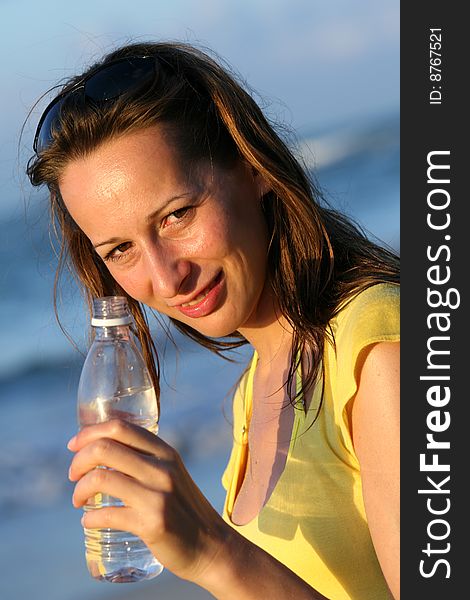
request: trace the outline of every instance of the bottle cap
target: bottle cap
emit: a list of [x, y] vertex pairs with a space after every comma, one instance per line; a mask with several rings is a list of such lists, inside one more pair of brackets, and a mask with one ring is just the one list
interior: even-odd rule
[[127, 298], [120, 296], [108, 296], [106, 297], [97, 298], [93, 300], [93, 314], [91, 322], [91, 325], [97, 327], [111, 327], [115, 326], [128, 325], [132, 323], [133, 319], [128, 306]]
[[132, 318], [130, 315], [127, 317], [117, 318], [111, 319], [113, 318], [97, 318], [93, 317], [91, 321], [91, 325], [94, 326], [108, 327], [124, 325], [128, 325], [132, 323]]

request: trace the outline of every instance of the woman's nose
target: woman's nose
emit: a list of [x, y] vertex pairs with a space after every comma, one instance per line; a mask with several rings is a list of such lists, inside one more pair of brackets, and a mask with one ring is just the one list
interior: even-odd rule
[[146, 253], [146, 271], [152, 287], [152, 291], [154, 296], [167, 300], [175, 297], [180, 293], [184, 283], [191, 271], [191, 265], [189, 261], [181, 255], [177, 248], [167, 246], [152, 244]]

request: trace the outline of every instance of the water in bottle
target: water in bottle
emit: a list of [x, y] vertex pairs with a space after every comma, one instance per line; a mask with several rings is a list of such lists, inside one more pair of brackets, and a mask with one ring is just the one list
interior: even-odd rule
[[[158, 411], [154, 388], [147, 368], [130, 330], [132, 319], [126, 298], [117, 296], [94, 299], [92, 324], [95, 336], [83, 366], [78, 389], [78, 419], [80, 428], [117, 418], [129, 421], [157, 434]], [[118, 583], [139, 581], [152, 578], [160, 574], [163, 567], [139, 538], [128, 532], [109, 529], [84, 529], [87, 566], [91, 575], [98, 580]], [[103, 494], [98, 494], [89, 500], [83, 510], [88, 511], [107, 506], [123, 506], [119, 499]]]

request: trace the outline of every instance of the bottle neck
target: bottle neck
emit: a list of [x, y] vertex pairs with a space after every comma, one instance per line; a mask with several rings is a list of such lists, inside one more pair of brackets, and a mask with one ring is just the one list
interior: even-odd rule
[[121, 325], [117, 326], [113, 326], [109, 327], [105, 326], [95, 326], [93, 327], [95, 334], [95, 340], [104, 340], [117, 339], [128, 340], [130, 337], [130, 332], [129, 325]]

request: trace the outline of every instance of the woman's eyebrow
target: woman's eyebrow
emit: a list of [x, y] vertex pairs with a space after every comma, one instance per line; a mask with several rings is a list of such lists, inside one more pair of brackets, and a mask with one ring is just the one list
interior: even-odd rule
[[109, 239], [98, 243], [92, 246], [96, 250], [98, 247], [110, 244], [118, 243], [116, 242], [120, 241], [119, 238], [114, 237]]
[[[186, 193], [175, 195], [168, 199], [160, 206], [155, 210], [145, 217], [145, 221], [148, 223], [152, 222], [160, 213], [164, 212], [168, 205], [177, 200], [191, 195], [193, 192], [186, 192]], [[118, 237], [113, 237], [106, 240], [97, 243], [92, 246], [95, 250], [99, 247], [110, 244], [114, 244], [122, 240]]]

